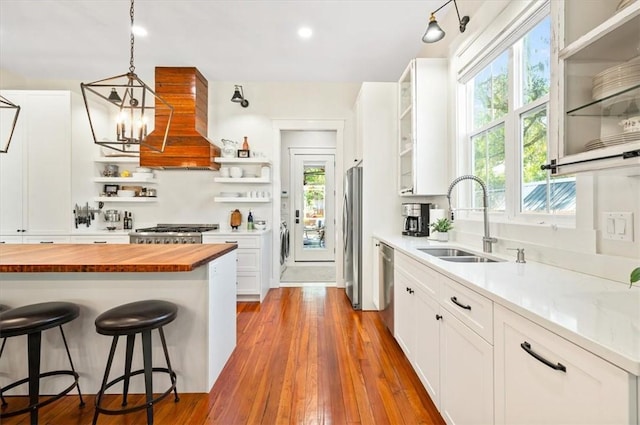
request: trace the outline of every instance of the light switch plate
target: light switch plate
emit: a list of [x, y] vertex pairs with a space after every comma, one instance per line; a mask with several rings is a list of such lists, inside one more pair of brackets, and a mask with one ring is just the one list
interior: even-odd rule
[[603, 215], [602, 232], [603, 238], [612, 240], [633, 242], [633, 212], [604, 212]]

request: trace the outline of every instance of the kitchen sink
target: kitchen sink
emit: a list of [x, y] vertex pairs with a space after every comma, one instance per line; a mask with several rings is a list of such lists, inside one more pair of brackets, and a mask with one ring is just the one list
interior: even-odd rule
[[456, 257], [452, 256], [453, 257], [439, 257], [441, 260], [453, 262], [474, 263], [487, 263], [500, 262], [505, 260], [498, 260], [485, 257], [477, 256], [460, 256]]
[[488, 258], [471, 252], [455, 248], [448, 248], [430, 247], [428, 248], [416, 248], [420, 251], [438, 258], [445, 261], [467, 263], [491, 263], [504, 261], [504, 260]]
[[427, 254], [438, 257], [446, 257], [467, 256], [476, 256], [473, 253], [462, 250], [455, 248], [418, 248], [418, 250]]

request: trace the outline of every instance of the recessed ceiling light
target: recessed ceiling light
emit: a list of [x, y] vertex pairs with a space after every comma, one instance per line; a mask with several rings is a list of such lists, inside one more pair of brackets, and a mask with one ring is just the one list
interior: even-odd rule
[[136, 36], [139, 36], [144, 37], [148, 35], [148, 33], [146, 29], [140, 26], [136, 25], [134, 25], [131, 29], [132, 33]]
[[300, 27], [298, 31], [298, 35], [302, 38], [307, 39], [311, 37], [313, 33], [312, 29], [308, 27]]

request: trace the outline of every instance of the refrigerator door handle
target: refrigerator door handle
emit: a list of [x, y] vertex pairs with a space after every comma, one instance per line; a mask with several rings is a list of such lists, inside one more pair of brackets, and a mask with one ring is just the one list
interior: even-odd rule
[[343, 207], [343, 218], [342, 222], [343, 240], [343, 248], [346, 254], [348, 247], [348, 234], [349, 232], [347, 231], [348, 227], [349, 227], [347, 222], [348, 220], [348, 202], [347, 195], [345, 192], [344, 196]]

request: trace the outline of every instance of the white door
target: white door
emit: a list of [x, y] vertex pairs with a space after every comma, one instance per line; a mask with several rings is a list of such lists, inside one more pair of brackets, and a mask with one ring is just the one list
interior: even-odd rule
[[292, 153], [291, 164], [292, 168], [291, 175], [293, 202], [293, 213], [292, 217], [293, 229], [291, 243], [293, 247], [294, 261], [335, 261], [335, 255], [335, 222], [334, 218], [335, 208], [335, 176], [334, 170], [335, 154], [328, 154]]

